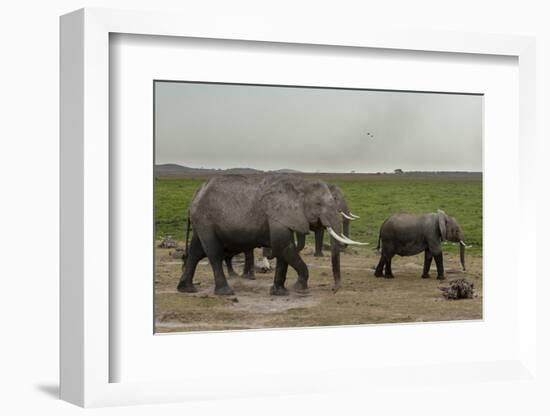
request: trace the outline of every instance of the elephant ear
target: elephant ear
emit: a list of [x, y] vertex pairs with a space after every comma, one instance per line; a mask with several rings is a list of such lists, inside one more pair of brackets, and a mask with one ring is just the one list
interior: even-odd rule
[[298, 192], [290, 183], [283, 181], [279, 181], [266, 189], [262, 194], [260, 199], [262, 208], [270, 220], [274, 221], [286, 227], [295, 232], [305, 234], [309, 233], [309, 223], [305, 215], [303, 203]]
[[446, 220], [447, 216], [445, 212], [441, 210], [438, 210], [437, 214], [438, 218], [439, 227], [442, 241], [447, 239], [447, 237]]

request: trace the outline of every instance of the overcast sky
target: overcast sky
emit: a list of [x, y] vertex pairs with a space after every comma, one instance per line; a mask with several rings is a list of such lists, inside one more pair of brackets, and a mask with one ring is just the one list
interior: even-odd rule
[[156, 82], [156, 133], [156, 164], [173, 163], [193, 167], [218, 168], [247, 167], [268, 170], [287, 168], [311, 172], [365, 172], [392, 171], [397, 168], [408, 171], [417, 170], [482, 171], [482, 96], [354, 90], [181, 83], [173, 82]]

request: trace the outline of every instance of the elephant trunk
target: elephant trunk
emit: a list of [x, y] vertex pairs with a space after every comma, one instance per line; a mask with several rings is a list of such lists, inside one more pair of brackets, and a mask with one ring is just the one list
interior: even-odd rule
[[301, 233], [296, 233], [296, 247], [298, 251], [302, 251], [304, 249], [305, 245], [306, 235]]
[[343, 235], [349, 238], [350, 235], [349, 230], [350, 225], [350, 221], [346, 219], [344, 219], [343, 222]]
[[464, 242], [464, 235], [462, 231], [460, 231], [459, 234], [459, 243], [460, 257], [460, 261], [464, 272], [465, 270], [466, 272], [465, 261], [465, 251], [466, 245]]
[[331, 259], [334, 282], [333, 292], [335, 293], [341, 286], [340, 263], [340, 244], [335, 238], [331, 236]]
[[340, 267], [340, 245], [343, 244], [365, 245], [369, 243], [362, 243], [354, 241], [342, 235], [342, 222], [339, 213], [337, 211], [331, 215], [321, 216], [320, 219], [322, 226], [326, 228], [331, 237], [331, 255], [332, 269], [334, 280], [334, 286], [333, 291], [336, 292], [340, 287], [341, 282]]
[[325, 228], [326, 227], [329, 232], [331, 240], [331, 260], [334, 283], [333, 292], [335, 292], [339, 289], [341, 285], [340, 262], [340, 244], [343, 242], [341, 237], [342, 229], [342, 222], [338, 213], [333, 213], [335, 214], [321, 217], [321, 222]]

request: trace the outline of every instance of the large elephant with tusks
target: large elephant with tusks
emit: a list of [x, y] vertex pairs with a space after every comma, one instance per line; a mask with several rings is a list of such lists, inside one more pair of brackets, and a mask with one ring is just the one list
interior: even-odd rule
[[[338, 186], [325, 182], [329, 189], [337, 207], [342, 217], [343, 236], [349, 239], [349, 228], [350, 222], [360, 218], [352, 213], [351, 213], [342, 190]], [[314, 257], [323, 257], [323, 243], [325, 228], [320, 222], [318, 224], [310, 227], [310, 230], [314, 232], [315, 250]], [[245, 252], [245, 259], [242, 277], [249, 279], [255, 279], [254, 264], [254, 255], [252, 251]], [[287, 177], [298, 190], [302, 192], [308, 192], [310, 181], [300, 176], [288, 174]], [[296, 244], [299, 252], [305, 247], [306, 235], [298, 233], [296, 235]], [[230, 278], [238, 275], [233, 268], [232, 261], [232, 256], [227, 256], [225, 260]], [[267, 262], [266, 249], [264, 248], [262, 261]]]
[[342, 226], [341, 215], [327, 185], [320, 181], [304, 180], [297, 184], [287, 175], [220, 175], [209, 180], [198, 192], [191, 205], [189, 213], [194, 232], [191, 240], [183, 273], [177, 287], [179, 292], [196, 292], [193, 279], [197, 264], [203, 257], [208, 257], [213, 271], [215, 283], [215, 293], [219, 295], [229, 295], [233, 294], [224, 274], [222, 263], [226, 256], [248, 251], [258, 247], [269, 247], [277, 261], [273, 285], [270, 290], [271, 295], [287, 295], [285, 284], [287, 270], [289, 265], [297, 271], [298, 278], [294, 286], [295, 290], [300, 292], [308, 290], [308, 268], [300, 256], [294, 240], [294, 233], [307, 234], [311, 228], [321, 225], [331, 234], [331, 255], [335, 291], [340, 285], [340, 244], [360, 244], [342, 236]]

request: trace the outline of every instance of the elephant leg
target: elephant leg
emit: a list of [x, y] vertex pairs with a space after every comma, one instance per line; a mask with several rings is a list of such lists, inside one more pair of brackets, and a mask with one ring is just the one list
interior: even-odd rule
[[217, 295], [233, 295], [234, 293], [230, 286], [229, 286], [223, 270], [223, 261], [225, 257], [223, 245], [222, 245], [213, 234], [205, 238], [201, 238], [205, 252], [208, 257], [214, 275], [215, 285], [214, 293]]
[[391, 263], [393, 255], [384, 255], [385, 259], [385, 278], [394, 278], [394, 276], [392, 272]]
[[276, 261], [276, 266], [273, 286], [270, 289], [270, 295], [283, 296], [288, 295], [288, 291], [285, 287], [286, 276], [288, 268], [288, 264], [282, 257], [278, 257]]
[[232, 255], [229, 255], [225, 257], [225, 261], [227, 268], [229, 277], [237, 277], [238, 275], [235, 271], [233, 267], [232, 261], [233, 257]]
[[196, 235], [194, 235], [190, 243], [187, 260], [184, 266], [184, 270], [178, 284], [177, 289], [180, 292], [186, 292], [190, 293], [198, 291], [193, 284], [193, 279], [194, 275], [198, 262], [206, 256], [206, 254], [202, 246], [200, 241]]
[[381, 255], [379, 262], [374, 273], [375, 277], [383, 277], [384, 275], [384, 273], [385, 259], [383, 255]]
[[243, 274], [243, 278], [249, 279], [251, 280], [255, 280], [255, 272], [254, 267], [255, 269], [254, 260], [254, 250], [250, 250], [245, 252], [245, 260]]
[[424, 262], [422, 278], [430, 278], [429, 273], [433, 257], [431, 253], [427, 248], [425, 251]]
[[437, 279], [442, 280], [446, 279], [445, 278], [443, 262], [443, 255], [444, 254], [440, 253], [439, 254], [434, 256], [436, 264], [437, 270]]
[[441, 280], [445, 279], [443, 263], [443, 255], [441, 245], [439, 241], [435, 242], [430, 242], [428, 248], [435, 261], [437, 269], [437, 279]]
[[262, 256], [270, 260], [274, 258], [273, 254], [272, 253], [272, 249], [269, 247], [263, 247], [262, 250]]
[[315, 240], [315, 251], [314, 256], [317, 257], [323, 257], [323, 253], [322, 248], [323, 250], [324, 229], [323, 227], [319, 227], [319, 228], [315, 230], [314, 238]]
[[307, 285], [309, 275], [307, 266], [298, 253], [294, 245], [292, 244], [287, 247], [283, 252], [283, 257], [288, 264], [295, 269], [298, 275], [298, 278], [294, 286], [294, 290], [298, 292], [305, 292], [308, 288], [308, 283]]

